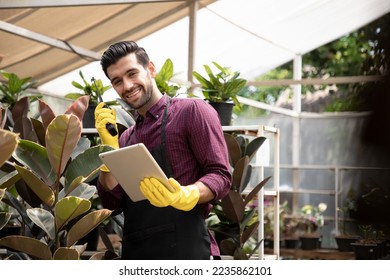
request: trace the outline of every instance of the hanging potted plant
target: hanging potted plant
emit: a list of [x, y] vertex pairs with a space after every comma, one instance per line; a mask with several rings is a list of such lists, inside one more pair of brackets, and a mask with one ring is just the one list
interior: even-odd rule
[[216, 62], [212, 62], [213, 64], [220, 72], [215, 74], [208, 65], [204, 65], [204, 68], [208, 76], [208, 78], [193, 70], [193, 75], [199, 82], [201, 86], [201, 90], [205, 100], [209, 102], [219, 114], [222, 126], [231, 125], [233, 109], [235, 105], [240, 109], [240, 104], [237, 98], [238, 93], [243, 89], [247, 81], [245, 79], [239, 78], [241, 72], [233, 71], [227, 67], [223, 67]]

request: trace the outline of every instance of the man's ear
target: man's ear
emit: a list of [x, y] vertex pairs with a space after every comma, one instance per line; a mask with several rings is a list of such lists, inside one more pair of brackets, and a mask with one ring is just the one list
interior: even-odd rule
[[157, 73], [156, 68], [153, 62], [151, 61], [149, 61], [148, 66], [148, 70], [152, 78], [154, 78], [155, 77]]

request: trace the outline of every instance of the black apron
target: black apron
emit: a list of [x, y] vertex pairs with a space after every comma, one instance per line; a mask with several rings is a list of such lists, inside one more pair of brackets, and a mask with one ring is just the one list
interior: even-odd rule
[[[122, 259], [146, 260], [157, 259], [167, 259], [171, 260], [180, 259], [202, 259], [206, 260], [210, 259], [210, 240], [204, 218], [198, 204], [190, 211], [184, 211], [178, 210], [170, 206], [166, 207], [156, 207], [150, 204], [149, 200], [134, 202], [126, 195], [124, 210], [124, 226], [122, 242]], [[150, 151], [152, 155], [164, 171], [168, 178], [173, 176], [171, 165], [166, 150], [166, 138], [165, 129], [167, 118], [167, 112], [169, 105], [169, 97], [162, 120], [161, 137], [161, 145]]]

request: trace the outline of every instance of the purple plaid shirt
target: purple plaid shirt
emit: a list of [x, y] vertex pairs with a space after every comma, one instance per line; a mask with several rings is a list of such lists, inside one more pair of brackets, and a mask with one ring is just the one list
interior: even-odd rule
[[[204, 100], [192, 98], [172, 98], [168, 110], [168, 117], [166, 125], [166, 149], [175, 179], [183, 186], [192, 184], [199, 180], [208, 186], [215, 196], [214, 201], [219, 200], [228, 193], [231, 183], [231, 176], [226, 145], [220, 123], [216, 111]], [[135, 132], [132, 127], [123, 132], [119, 140], [120, 147], [122, 147], [141, 142], [150, 150], [161, 144], [161, 130], [162, 118], [167, 102], [167, 97], [165, 94], [148, 112], [146, 118], [137, 115]], [[98, 185], [98, 192], [104, 207], [115, 210], [115, 214], [122, 212], [122, 198], [126, 195], [121, 187], [116, 187], [113, 191], [107, 192]], [[219, 249], [214, 239], [210, 234], [211, 242], [211, 255], [219, 255]], [[204, 217], [208, 216], [213, 202], [203, 205]]]

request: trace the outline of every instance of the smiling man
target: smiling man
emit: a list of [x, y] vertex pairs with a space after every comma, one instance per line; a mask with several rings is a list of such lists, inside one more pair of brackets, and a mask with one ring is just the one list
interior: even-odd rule
[[140, 182], [140, 188], [147, 199], [134, 203], [125, 193], [114, 177], [105, 166], [102, 167], [98, 182], [98, 192], [104, 207], [115, 210], [113, 214], [124, 213], [124, 228], [122, 240], [122, 259], [203, 259], [218, 258], [220, 253], [217, 244], [207, 228], [205, 222], [213, 203], [227, 194], [230, 188], [231, 180], [227, 149], [219, 119], [215, 110], [203, 100], [194, 98], [171, 98], [164, 93], [160, 92], [155, 82], [156, 68], [144, 49], [132, 41], [123, 41], [112, 45], [105, 51], [101, 59], [102, 68], [120, 98], [137, 111], [136, 124], [119, 135], [113, 136], [105, 129], [108, 123], [116, 125], [115, 111], [105, 107], [103, 102], [98, 105], [95, 112], [95, 125], [103, 143], [118, 148], [138, 143], [144, 144], [165, 172], [174, 191], [168, 191], [156, 178], [146, 178]]

